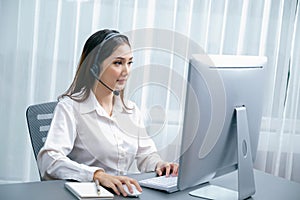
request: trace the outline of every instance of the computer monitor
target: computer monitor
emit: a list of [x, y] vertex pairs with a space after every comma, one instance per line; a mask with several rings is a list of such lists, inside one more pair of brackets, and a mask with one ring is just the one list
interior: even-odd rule
[[[257, 149], [261, 122], [265, 81], [266, 79], [265, 69], [267, 58], [258, 56], [212, 55], [193, 55], [189, 61], [188, 80], [182, 137], [181, 154], [179, 162], [178, 189], [181, 190], [200, 184], [206, 183], [219, 176], [233, 171], [238, 169], [238, 191], [234, 192], [230, 191], [228, 194], [240, 199], [247, 198], [255, 193], [255, 186], [253, 172], [253, 162], [255, 158]], [[190, 195], [200, 196], [204, 193], [209, 195], [209, 189], [204, 187], [196, 191], [191, 192]], [[220, 192], [225, 190], [221, 187], [219, 193], [214, 186], [212, 195], [220, 194], [223, 200], [225, 194]], [[211, 196], [201, 196], [208, 198]]]

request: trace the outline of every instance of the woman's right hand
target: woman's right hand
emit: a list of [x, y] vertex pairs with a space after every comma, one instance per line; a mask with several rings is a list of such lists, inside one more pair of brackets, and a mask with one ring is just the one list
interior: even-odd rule
[[97, 170], [94, 174], [94, 175], [93, 179], [96, 180], [97, 179], [99, 181], [100, 185], [110, 188], [118, 195], [122, 194], [123, 196], [127, 196], [127, 194], [124, 189], [122, 184], [126, 184], [129, 190], [129, 192], [133, 192], [133, 190], [131, 184], [134, 184], [137, 190], [141, 192], [142, 192], [142, 189], [136, 180], [132, 178], [124, 176], [116, 176], [108, 174], [103, 171], [99, 170]]

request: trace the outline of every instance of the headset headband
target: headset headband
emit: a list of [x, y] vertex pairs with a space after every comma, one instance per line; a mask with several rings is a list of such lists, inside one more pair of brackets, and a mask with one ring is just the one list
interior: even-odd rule
[[[110, 32], [112, 33], [107, 34], [103, 40], [100, 44], [98, 49], [97, 52], [95, 59], [92, 66], [97, 66], [97, 64], [96, 64], [98, 60], [100, 52], [105, 43], [109, 40], [117, 36], [122, 36], [122, 34], [114, 32]], [[97, 75], [99, 72], [99, 66], [97, 72], [98, 72]]]

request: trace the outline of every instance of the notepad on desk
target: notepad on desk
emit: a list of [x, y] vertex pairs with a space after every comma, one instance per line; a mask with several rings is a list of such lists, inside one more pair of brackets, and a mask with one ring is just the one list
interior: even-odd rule
[[95, 199], [111, 199], [115, 196], [113, 194], [101, 186], [100, 187], [100, 194], [98, 194], [97, 188], [94, 182], [66, 182], [65, 185], [66, 188], [71, 192], [79, 199], [85, 200], [86, 199], [90, 200]]

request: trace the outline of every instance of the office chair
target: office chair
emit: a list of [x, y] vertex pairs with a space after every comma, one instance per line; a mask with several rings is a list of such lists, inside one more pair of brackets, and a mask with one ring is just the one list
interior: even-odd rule
[[51, 122], [53, 117], [53, 113], [56, 106], [58, 102], [47, 102], [49, 103], [38, 104], [29, 106], [26, 111], [27, 124], [28, 126], [31, 142], [33, 149], [35, 157], [37, 160], [37, 156], [40, 150], [43, 146], [45, 142]]

